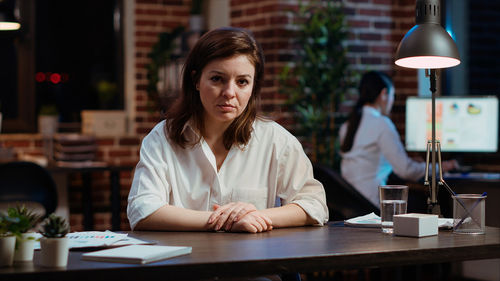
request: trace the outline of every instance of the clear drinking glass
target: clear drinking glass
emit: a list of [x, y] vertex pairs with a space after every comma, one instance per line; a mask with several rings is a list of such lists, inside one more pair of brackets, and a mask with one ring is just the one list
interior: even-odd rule
[[468, 234], [484, 234], [485, 230], [485, 205], [486, 195], [476, 194], [456, 194], [458, 195], [452, 196], [453, 200], [453, 230], [455, 233]]
[[394, 233], [393, 232], [393, 216], [399, 214], [404, 214], [407, 212], [408, 186], [404, 185], [387, 185], [383, 186], [379, 186], [380, 207], [381, 223], [382, 232], [390, 234]]

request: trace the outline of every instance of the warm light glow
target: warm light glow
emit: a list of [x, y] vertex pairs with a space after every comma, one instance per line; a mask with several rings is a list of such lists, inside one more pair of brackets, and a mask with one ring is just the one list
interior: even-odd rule
[[15, 22], [0, 22], [0, 30], [17, 30], [19, 29], [21, 25], [19, 23]]
[[402, 67], [412, 68], [419, 69], [436, 69], [452, 67], [460, 64], [460, 60], [455, 58], [435, 56], [417, 56], [413, 57], [408, 57], [399, 59], [395, 61], [395, 64]]

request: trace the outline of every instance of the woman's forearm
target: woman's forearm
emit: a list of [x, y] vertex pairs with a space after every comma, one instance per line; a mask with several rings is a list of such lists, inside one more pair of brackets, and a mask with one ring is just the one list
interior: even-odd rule
[[173, 206], [169, 205], [165, 205], [150, 215], [139, 222], [133, 230], [144, 230], [175, 231], [205, 231], [210, 230], [209, 226], [207, 222], [209, 217], [212, 212], [206, 211], [197, 211]]
[[312, 225], [316, 223], [299, 205], [291, 203], [280, 207], [266, 209], [260, 211], [269, 217], [272, 221], [273, 228], [292, 227], [297, 226]]

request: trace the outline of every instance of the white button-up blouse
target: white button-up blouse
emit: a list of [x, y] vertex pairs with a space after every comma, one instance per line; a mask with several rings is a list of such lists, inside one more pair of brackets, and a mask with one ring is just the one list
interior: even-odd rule
[[[341, 170], [342, 177], [357, 189], [362, 194], [376, 206], [379, 206], [379, 200], [378, 185], [385, 185], [388, 177], [392, 171], [397, 175], [403, 179], [416, 181], [424, 176], [425, 168], [426, 164], [422, 162], [417, 162], [408, 157], [395, 126], [391, 120], [386, 116], [382, 115], [377, 109], [369, 106], [363, 106], [362, 117], [354, 139], [353, 145], [350, 151], [342, 153]], [[341, 142], [343, 141], [347, 132], [347, 122], [341, 126], [339, 133]]]
[[[245, 147], [232, 146], [219, 171], [217, 171], [215, 156], [203, 138], [194, 146], [183, 149], [169, 140], [165, 133], [165, 121], [160, 122], [143, 140], [140, 152], [140, 160], [136, 167], [132, 184], [128, 199], [127, 215], [132, 229], [142, 220], [166, 204], [189, 209], [204, 211], [213, 210], [213, 204], [223, 205], [235, 201], [253, 203], [258, 210], [294, 203], [300, 206], [318, 225], [322, 225], [328, 221], [328, 211], [324, 189], [321, 183], [313, 178], [312, 166], [301, 145], [295, 137], [274, 121], [256, 120], [253, 125], [253, 132], [249, 142]], [[185, 129], [195, 133], [189, 126]]]

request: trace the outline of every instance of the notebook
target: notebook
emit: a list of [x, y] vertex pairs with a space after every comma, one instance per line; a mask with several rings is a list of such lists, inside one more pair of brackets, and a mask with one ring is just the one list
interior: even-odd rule
[[176, 246], [141, 245], [130, 245], [121, 247], [91, 252], [83, 254], [81, 259], [85, 260], [126, 263], [143, 264], [162, 260], [178, 256], [189, 254], [192, 252], [192, 247]]

